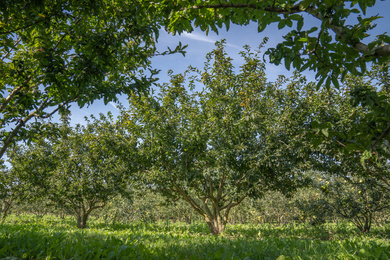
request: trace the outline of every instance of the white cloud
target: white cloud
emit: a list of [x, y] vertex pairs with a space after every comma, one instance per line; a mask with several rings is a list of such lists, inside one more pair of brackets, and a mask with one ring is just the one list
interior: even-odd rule
[[119, 110], [116, 105], [115, 103], [110, 101], [109, 104], [115, 108], [115, 109], [119, 111]]
[[182, 36], [187, 38], [199, 41], [201, 41], [215, 44], [215, 40], [212, 40], [210, 37], [206, 36], [193, 33], [191, 33], [183, 32]]
[[[218, 39], [217, 40], [209, 36], [207, 36], [195, 33], [190, 33], [184, 32], [183, 31], [182, 36], [193, 40], [205, 42], [214, 44]], [[231, 44], [227, 43], [226, 46], [232, 47], [234, 48], [241, 49], [243, 49], [238, 46]]]

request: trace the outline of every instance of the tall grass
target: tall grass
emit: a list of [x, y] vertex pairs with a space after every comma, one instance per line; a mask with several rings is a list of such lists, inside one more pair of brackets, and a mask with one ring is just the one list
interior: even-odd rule
[[258, 225], [230, 225], [224, 234], [219, 236], [213, 236], [209, 234], [208, 227], [202, 223], [191, 224], [162, 222], [156, 223], [145, 223], [139, 222], [128, 224], [119, 224], [110, 225], [91, 219], [89, 228], [82, 230], [76, 228], [73, 219], [61, 219], [50, 216], [39, 218], [26, 215], [18, 217], [12, 216], [0, 227], [0, 258], [13, 257], [17, 259], [248, 259], [390, 259], [390, 226], [379, 228], [375, 227], [370, 234], [360, 234], [357, 229], [348, 223], [334, 224], [327, 224], [321, 227], [313, 227], [306, 225], [289, 225], [274, 227], [268, 224]]

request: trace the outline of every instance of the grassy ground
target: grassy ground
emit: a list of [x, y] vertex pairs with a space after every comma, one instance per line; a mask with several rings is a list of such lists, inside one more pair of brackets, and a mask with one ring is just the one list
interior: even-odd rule
[[248, 259], [390, 259], [390, 225], [382, 228], [374, 227], [370, 234], [362, 235], [358, 230], [348, 223], [337, 224], [327, 224], [321, 227], [313, 227], [306, 225], [290, 225], [275, 227], [268, 225], [230, 225], [224, 234], [216, 237], [209, 234], [207, 226], [202, 223], [189, 225], [182, 223], [152, 223], [108, 224], [91, 220], [87, 229], [83, 230], [76, 229], [72, 219], [60, 219], [50, 216], [37, 219], [33, 216], [24, 216], [18, 217], [12, 216], [0, 226], [0, 259]]

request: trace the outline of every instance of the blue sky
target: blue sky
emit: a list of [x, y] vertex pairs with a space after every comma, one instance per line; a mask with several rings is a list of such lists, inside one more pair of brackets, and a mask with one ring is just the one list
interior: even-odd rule
[[[167, 46], [174, 48], [180, 41], [183, 45], [188, 44], [185, 57], [179, 54], [155, 57], [152, 61], [152, 67], [161, 70], [158, 76], [161, 83], [168, 81], [167, 72], [171, 68], [175, 74], [184, 72], [189, 65], [202, 68], [204, 63], [206, 54], [215, 48], [214, 42], [222, 39], [226, 39], [226, 51], [234, 60], [233, 64], [238, 68], [242, 61], [240, 57], [239, 52], [243, 50], [243, 46], [247, 44], [254, 49], [259, 46], [265, 36], [269, 38], [269, 40], [264, 51], [269, 47], [274, 47], [279, 42], [289, 29], [278, 30], [277, 24], [270, 25], [267, 29], [260, 33], [257, 32], [257, 24], [252, 23], [246, 26], [238, 26], [232, 25], [228, 32], [222, 28], [217, 36], [214, 32], [207, 35], [203, 32], [197, 29], [190, 33], [184, 33], [180, 35], [172, 36], [161, 29], [158, 44], [159, 51], [165, 51]], [[110, 103], [106, 105], [101, 101], [96, 101], [92, 105], [80, 109], [75, 105], [72, 106], [72, 124], [84, 123], [84, 117], [92, 114], [96, 115], [110, 111], [116, 116], [119, 112], [114, 103]], [[377, 27], [371, 31], [372, 35], [380, 34], [386, 32], [389, 36], [390, 26], [390, 0], [378, 1], [374, 7], [367, 10], [367, 17], [378, 14], [384, 17], [376, 21]], [[287, 71], [283, 65], [277, 66], [267, 63], [266, 68], [267, 77], [269, 81], [274, 81], [280, 75], [291, 76], [293, 71]], [[305, 16], [305, 26], [319, 24], [314, 18]], [[313, 72], [305, 72], [304, 75], [310, 80], [315, 80]], [[126, 97], [122, 96], [118, 99], [124, 104], [126, 104]], [[356, 20], [356, 16], [348, 22], [352, 25]]]

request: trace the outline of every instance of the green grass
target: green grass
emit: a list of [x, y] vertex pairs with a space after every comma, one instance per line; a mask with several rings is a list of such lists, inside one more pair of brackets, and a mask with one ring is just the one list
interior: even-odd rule
[[120, 224], [110, 225], [91, 219], [88, 229], [82, 230], [77, 229], [72, 219], [60, 219], [50, 216], [43, 217], [38, 219], [32, 216], [11, 216], [4, 224], [0, 225], [0, 259], [390, 259], [390, 226], [383, 228], [374, 228], [370, 234], [361, 235], [358, 230], [348, 223], [337, 224], [328, 224], [318, 228], [305, 225], [290, 225], [275, 227], [268, 225], [230, 225], [224, 234], [217, 237], [210, 235], [207, 227], [203, 222], [190, 225], [182, 223], [144, 223]]

